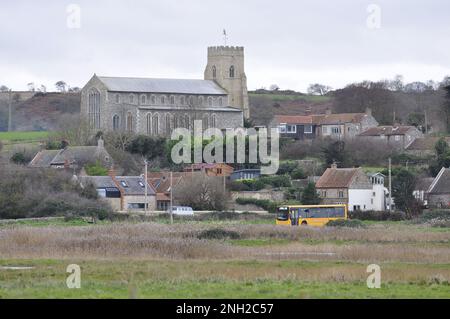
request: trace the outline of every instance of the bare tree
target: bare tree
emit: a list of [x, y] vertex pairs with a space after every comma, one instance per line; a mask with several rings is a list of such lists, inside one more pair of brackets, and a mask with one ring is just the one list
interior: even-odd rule
[[63, 81], [57, 81], [55, 85], [57, 90], [62, 93], [66, 92], [66, 90], [67, 84]]
[[310, 84], [308, 88], [308, 92], [309, 94], [318, 95], [325, 95], [332, 90], [332, 88], [328, 86], [321, 84], [316, 83], [314, 84]]
[[228, 195], [223, 185], [223, 177], [210, 177], [203, 173], [195, 173], [191, 176], [187, 177], [179, 184], [174, 192], [175, 201], [182, 205], [190, 206], [198, 210], [214, 210], [221, 211], [227, 208]]
[[9, 91], [9, 88], [7, 86], [3, 85], [1, 85], [0, 88], [0, 92], [5, 92]]

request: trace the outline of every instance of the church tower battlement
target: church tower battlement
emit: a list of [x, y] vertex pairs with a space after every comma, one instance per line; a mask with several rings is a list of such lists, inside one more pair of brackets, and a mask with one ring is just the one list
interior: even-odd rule
[[242, 110], [245, 118], [249, 118], [249, 101], [247, 87], [247, 80], [244, 67], [244, 47], [234, 46], [212, 46], [208, 48], [208, 62], [205, 70], [204, 79], [207, 80], [214, 80], [229, 93], [229, 106], [235, 107]]

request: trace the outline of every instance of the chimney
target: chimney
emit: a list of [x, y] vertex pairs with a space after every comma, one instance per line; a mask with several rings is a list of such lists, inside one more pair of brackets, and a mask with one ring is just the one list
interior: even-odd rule
[[326, 115], [331, 115], [332, 113], [331, 109], [327, 108], [326, 111]]
[[367, 107], [365, 111], [365, 114], [369, 116], [372, 116], [372, 109], [368, 107]]
[[101, 136], [100, 138], [99, 136], [98, 143], [97, 147], [100, 148], [104, 148], [104, 141]]
[[337, 165], [338, 164], [334, 163], [331, 165], [331, 169], [337, 169]]

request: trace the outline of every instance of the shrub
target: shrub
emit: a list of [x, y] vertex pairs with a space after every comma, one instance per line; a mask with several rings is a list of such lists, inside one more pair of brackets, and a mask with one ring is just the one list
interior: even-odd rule
[[102, 164], [98, 161], [94, 164], [89, 164], [85, 166], [85, 170], [88, 175], [93, 176], [107, 176], [108, 174], [108, 169], [101, 165]]
[[272, 185], [270, 186], [278, 188], [281, 187], [290, 187], [291, 185], [291, 181], [289, 176], [285, 175], [280, 175], [278, 176], [265, 176], [260, 178], [260, 179], [263, 183], [267, 185]]
[[354, 219], [355, 220], [336, 219], [338, 220], [333, 220], [328, 222], [326, 225], [328, 227], [340, 227], [359, 228], [364, 228], [366, 227], [360, 220]]
[[26, 158], [24, 153], [20, 152], [17, 152], [13, 154], [13, 155], [10, 159], [14, 164], [21, 165], [25, 165], [29, 162], [27, 158]]
[[350, 211], [348, 214], [350, 219], [366, 220], [377, 221], [398, 221], [405, 220], [406, 216], [404, 212], [396, 211], [391, 212], [387, 211], [380, 211], [382, 212], [374, 211], [362, 211], [358, 210], [356, 211]]
[[294, 161], [284, 161], [280, 163], [279, 168], [277, 172], [277, 175], [284, 175], [288, 174], [289, 175], [298, 167], [298, 163]]
[[295, 171], [294, 169], [290, 175], [292, 179], [305, 179], [307, 177], [305, 173], [302, 168], [296, 168]]
[[278, 207], [278, 203], [274, 202], [275, 201], [257, 199], [249, 198], [237, 198], [235, 202], [241, 205], [245, 205], [252, 204], [262, 208], [267, 211], [271, 213], [276, 213]]
[[450, 211], [440, 210], [433, 210], [425, 212], [419, 217], [422, 220], [430, 220], [437, 219], [446, 220], [450, 220]]
[[213, 228], [215, 229], [210, 229], [200, 232], [198, 236], [196, 237], [199, 239], [206, 239], [211, 240], [211, 239], [215, 240], [232, 239], [239, 239], [240, 237], [239, 233], [232, 231], [219, 228]]

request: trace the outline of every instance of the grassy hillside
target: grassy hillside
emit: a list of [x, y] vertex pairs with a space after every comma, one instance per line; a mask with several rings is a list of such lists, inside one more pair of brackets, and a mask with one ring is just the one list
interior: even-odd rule
[[325, 96], [307, 95], [299, 93], [284, 93], [280, 92], [266, 93], [249, 92], [250, 106], [250, 117], [254, 124], [259, 125], [267, 125], [272, 119], [274, 115], [304, 115], [313, 113], [318, 114], [325, 113], [327, 109], [332, 109], [333, 105], [333, 96]]

